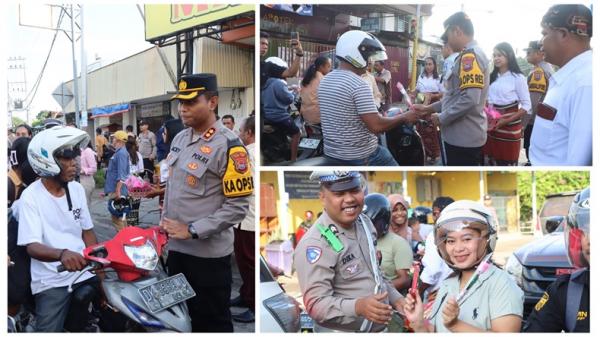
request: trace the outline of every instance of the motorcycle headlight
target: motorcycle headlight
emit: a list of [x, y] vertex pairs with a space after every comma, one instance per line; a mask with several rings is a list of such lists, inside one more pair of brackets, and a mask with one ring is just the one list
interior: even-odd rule
[[522, 265], [514, 254], [511, 254], [509, 258], [508, 258], [505, 266], [505, 270], [511, 275], [516, 282], [518, 286], [522, 288], [523, 286], [523, 267]]
[[263, 301], [264, 305], [285, 332], [298, 332], [300, 329], [300, 309], [298, 303], [290, 296], [284, 293], [281, 293]]
[[146, 270], [151, 271], [155, 269], [158, 263], [158, 256], [155, 248], [150, 241], [146, 241], [146, 243], [140, 246], [133, 246], [125, 245], [124, 248], [126, 254], [136, 267], [142, 269]]

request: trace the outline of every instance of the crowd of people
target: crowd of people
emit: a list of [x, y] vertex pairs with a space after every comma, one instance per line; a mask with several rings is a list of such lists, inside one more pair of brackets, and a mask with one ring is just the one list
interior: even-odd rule
[[[444, 66], [440, 73], [433, 57], [426, 57], [423, 71], [418, 77], [416, 89], [403, 96], [415, 102], [405, 102], [411, 109], [395, 116], [386, 113], [392, 104], [392, 82], [390, 70], [385, 69], [386, 49], [374, 35], [356, 30], [347, 31], [338, 38], [334, 51], [337, 67], [331, 71], [331, 61], [323, 54], [317, 56], [304, 74], [298, 74], [298, 64], [304, 53], [300, 41], [294, 38], [291, 43], [296, 56], [291, 67], [279, 57], [271, 56], [261, 63], [261, 108], [265, 121], [282, 130], [291, 138], [291, 161], [296, 160], [301, 126], [319, 124], [323, 132], [324, 156], [337, 165], [360, 165], [393, 166], [399, 162], [390, 152], [383, 134], [400, 132], [394, 127], [415, 123], [423, 146], [424, 162], [415, 164], [463, 166], [492, 165], [512, 166], [519, 165], [564, 165], [587, 166], [592, 164], [592, 91], [592, 53], [590, 45], [592, 34], [592, 13], [588, 7], [581, 5], [555, 5], [541, 18], [542, 36], [531, 42], [527, 51], [527, 60], [534, 70], [524, 75], [518, 64], [513, 46], [507, 42], [498, 43], [493, 49], [491, 61], [475, 39], [475, 28], [469, 16], [463, 12], [452, 14], [444, 23], [443, 46]], [[297, 100], [296, 95], [302, 98], [299, 107], [300, 123], [290, 116], [291, 106]], [[261, 57], [268, 52], [269, 35], [261, 32]], [[286, 79], [301, 75], [298, 95], [296, 86], [287, 84]], [[526, 158], [521, 157], [521, 148], [525, 148]]]
[[[524, 321], [524, 293], [509, 273], [499, 267], [492, 259], [499, 233], [495, 212], [485, 201], [457, 200], [447, 196], [437, 197], [429, 213], [411, 208], [405, 198], [398, 194], [366, 193], [364, 177], [358, 171], [314, 171], [310, 177], [320, 184], [319, 198], [323, 206], [323, 212], [306, 230], [297, 244], [293, 258], [306, 311], [315, 321], [314, 332], [520, 332], [589, 331], [589, 188], [580, 192], [572, 202], [565, 229], [565, 252], [575, 270], [571, 275], [563, 275], [550, 285], [528, 319]], [[575, 301], [566, 300], [568, 288]], [[422, 216], [431, 214], [431, 222]]]
[[[177, 91], [171, 99], [179, 101], [179, 118], [168, 117], [155, 135], [147, 121], [140, 121], [138, 134], [133, 134], [133, 127], [115, 131], [108, 137], [98, 127], [93, 147], [88, 134], [74, 126], [66, 126], [57, 121], [45, 125], [44, 129], [34, 135], [27, 125], [17, 126], [9, 150], [8, 198], [9, 222], [9, 261], [15, 265], [9, 268], [9, 314], [14, 317], [20, 310], [29, 310], [35, 318], [34, 330], [40, 332], [97, 331], [97, 325], [89, 323], [89, 303], [107, 303], [101, 290], [104, 272], [78, 274], [88, 263], [82, 255], [83, 249], [97, 242], [90, 210], [92, 194], [96, 186], [94, 177], [99, 170], [104, 173], [105, 214], [111, 216], [114, 229], [118, 232], [129, 226], [140, 225], [127, 216], [139, 209], [140, 199], [159, 197], [161, 213], [160, 227], [169, 237], [166, 265], [170, 276], [183, 273], [196, 294], [187, 302], [193, 332], [233, 332], [233, 321], [254, 322], [254, 162], [253, 151], [255, 122], [253, 114], [242, 121], [238, 130], [233, 131], [234, 119], [230, 114], [219, 121], [216, 112], [218, 105], [217, 80], [215, 74], [182, 75]], [[233, 251], [243, 282], [239, 297], [230, 300], [232, 289], [232, 255]], [[145, 183], [145, 193], [141, 194], [131, 179]], [[230, 305], [246, 308], [242, 313], [231, 315]], [[57, 272], [57, 266], [62, 264], [67, 271]], [[72, 283], [72, 292], [66, 288]]]

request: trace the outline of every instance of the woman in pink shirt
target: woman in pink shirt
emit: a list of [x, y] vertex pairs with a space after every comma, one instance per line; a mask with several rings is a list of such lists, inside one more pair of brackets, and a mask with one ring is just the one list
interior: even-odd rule
[[90, 143], [86, 148], [82, 150], [81, 155], [81, 162], [80, 183], [84, 186], [88, 207], [91, 202], [91, 198], [95, 185], [94, 177], [93, 177], [97, 170], [96, 154], [91, 147]]
[[321, 123], [320, 116], [320, 110], [318, 100], [318, 90], [321, 79], [331, 71], [332, 64], [330, 59], [324, 56], [320, 56], [315, 59], [313, 64], [307, 69], [301, 82], [301, 87], [300, 96], [302, 103], [301, 102], [300, 112], [306, 123], [313, 125], [317, 125]]

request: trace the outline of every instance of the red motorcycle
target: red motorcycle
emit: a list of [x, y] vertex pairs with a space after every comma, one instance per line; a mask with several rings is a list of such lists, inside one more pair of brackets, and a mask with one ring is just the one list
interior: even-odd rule
[[[168, 240], [166, 234], [157, 226], [145, 229], [131, 226], [123, 229], [111, 240], [88, 247], [83, 252], [84, 258], [89, 262], [73, 282], [88, 271], [95, 271], [104, 270], [108, 273], [102, 284], [109, 307], [115, 311], [120, 312], [147, 331], [166, 331], [191, 332], [191, 322], [185, 301], [196, 295], [183, 274], [179, 274], [168, 277], [161, 262], [161, 255]], [[61, 272], [65, 271], [64, 266], [59, 264], [57, 271]], [[71, 283], [69, 290], [73, 289]]]

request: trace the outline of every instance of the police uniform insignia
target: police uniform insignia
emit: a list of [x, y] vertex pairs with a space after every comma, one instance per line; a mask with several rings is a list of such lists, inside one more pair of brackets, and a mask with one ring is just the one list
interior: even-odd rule
[[187, 184], [191, 187], [195, 187], [197, 182], [197, 178], [195, 176], [189, 175], [186, 178], [186, 180]]
[[459, 72], [460, 89], [475, 88], [483, 89], [484, 85], [484, 75], [482, 70], [477, 61], [476, 55], [471, 51], [469, 52], [465, 52], [461, 57]]
[[210, 146], [204, 145], [200, 147], [200, 151], [205, 154], [210, 154], [212, 152], [212, 148]]
[[549, 296], [547, 292], [544, 292], [543, 296], [542, 297], [535, 306], [535, 310], [538, 311], [540, 311], [547, 302], [549, 298]]
[[337, 235], [339, 232], [337, 228], [334, 224], [331, 224], [328, 226], [331, 231], [332, 232]]
[[203, 138], [207, 140], [208, 140], [213, 137], [216, 132], [216, 129], [212, 127], [211, 127], [203, 134]]
[[472, 56], [464, 56], [461, 61], [462, 61], [462, 67], [463, 71], [467, 71], [467, 72], [472, 70], [473, 66], [474, 57]]
[[544, 94], [547, 89], [547, 79], [545, 75], [544, 70], [540, 67], [536, 67], [533, 72], [529, 77], [528, 88], [530, 92], [538, 92]]
[[254, 191], [252, 174], [249, 166], [248, 155], [245, 148], [239, 145], [231, 147], [228, 151], [228, 160], [225, 174], [222, 179], [224, 196], [229, 197], [249, 196]]
[[306, 250], [306, 255], [307, 261], [311, 264], [313, 264], [317, 262], [321, 256], [322, 250], [318, 247], [313, 246], [309, 246]]
[[357, 263], [352, 264], [345, 268], [344, 270], [347, 275], [353, 275], [357, 274], [360, 270], [360, 265], [357, 261]]
[[194, 162], [191, 162], [187, 164], [187, 167], [191, 170], [196, 170], [198, 168], [198, 164]]
[[238, 173], [243, 174], [248, 170], [248, 158], [247, 153], [243, 152], [236, 152], [230, 155], [230, 158], [234, 161], [234, 165], [235, 169]]
[[187, 87], [187, 82], [185, 80], [181, 80], [178, 85], [179, 90], [181, 91], [186, 89]]

